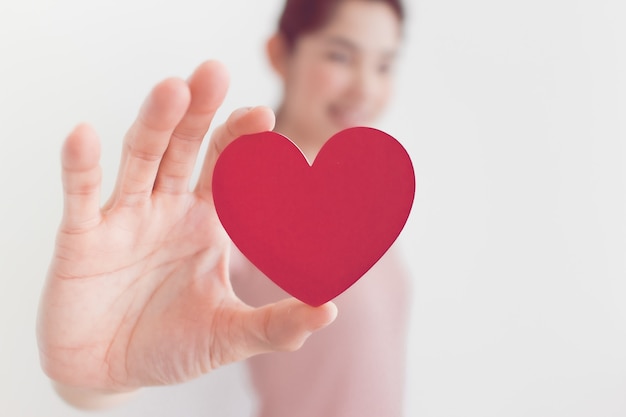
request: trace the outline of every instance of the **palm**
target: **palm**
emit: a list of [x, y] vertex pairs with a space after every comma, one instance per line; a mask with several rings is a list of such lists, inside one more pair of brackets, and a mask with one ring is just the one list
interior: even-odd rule
[[189, 192], [188, 184], [198, 147], [226, 90], [218, 85], [225, 77], [214, 63], [199, 67], [189, 83], [187, 99], [180, 81], [169, 80], [156, 87], [136, 123], [128, 134], [116, 190], [103, 209], [97, 208], [99, 177], [97, 143], [89, 129], [80, 128], [69, 137], [64, 150], [64, 184], [66, 191], [66, 209], [40, 308], [39, 339], [44, 369], [55, 379], [68, 384], [95, 388], [122, 389], [148, 385], [181, 382], [200, 375], [220, 365], [265, 351], [296, 348], [310, 331], [328, 322], [333, 314], [327, 307], [315, 310], [289, 300], [282, 308], [301, 309], [301, 315], [284, 316], [279, 305], [256, 310], [245, 305], [233, 294], [228, 277], [229, 241], [219, 223], [212, 202], [210, 188], [212, 169], [219, 150], [237, 135], [271, 129], [272, 122], [266, 109], [257, 109], [228, 121], [226, 126], [216, 130], [196, 190]]

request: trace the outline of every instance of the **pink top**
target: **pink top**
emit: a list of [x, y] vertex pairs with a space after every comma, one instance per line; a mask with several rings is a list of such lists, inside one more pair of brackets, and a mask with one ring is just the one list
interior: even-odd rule
[[[259, 396], [259, 417], [399, 417], [403, 414], [404, 397], [407, 323], [410, 297], [410, 284], [408, 274], [397, 251], [392, 247], [371, 270], [349, 289], [334, 300], [339, 310], [337, 320], [327, 328], [312, 335], [299, 351], [262, 354], [248, 360], [252, 382]], [[257, 269], [234, 247], [231, 265], [233, 287], [240, 298], [254, 307], [284, 299], [287, 295]]]

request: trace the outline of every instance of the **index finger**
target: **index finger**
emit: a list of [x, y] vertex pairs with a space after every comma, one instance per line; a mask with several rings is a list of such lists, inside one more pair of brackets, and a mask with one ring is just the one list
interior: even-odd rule
[[248, 109], [244, 108], [234, 111], [223, 125], [219, 126], [214, 132], [211, 138], [200, 175], [196, 188], [196, 192], [199, 197], [212, 201], [212, 180], [214, 167], [219, 156], [225, 147], [240, 136], [272, 130], [275, 122], [275, 117], [273, 111], [267, 107], [261, 106]]

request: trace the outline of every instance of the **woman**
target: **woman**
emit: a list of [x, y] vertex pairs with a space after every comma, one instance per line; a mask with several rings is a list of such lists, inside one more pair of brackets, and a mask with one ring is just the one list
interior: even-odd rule
[[[292, 353], [274, 353], [256, 356], [249, 360], [252, 381], [259, 395], [261, 417], [299, 416], [398, 416], [402, 414], [407, 312], [407, 276], [393, 247], [361, 280], [335, 300], [340, 313], [332, 326], [310, 338], [302, 348]], [[311, 161], [329, 137], [340, 130], [357, 125], [371, 125], [384, 108], [390, 96], [394, 62], [401, 38], [402, 9], [398, 2], [353, 0], [343, 1], [314, 1], [292, 0], [287, 3], [280, 20], [278, 33], [269, 40], [267, 48], [271, 64], [284, 85], [284, 95], [276, 114], [276, 130], [293, 140]], [[231, 275], [236, 293], [244, 301], [256, 307], [285, 298], [287, 294], [283, 292], [235, 250]]]
[[[253, 309], [234, 294], [229, 277], [230, 242], [219, 224], [212, 202], [211, 179], [215, 162], [222, 148], [240, 135], [274, 129], [274, 114], [267, 108], [240, 109], [214, 131], [198, 183], [191, 192], [189, 186], [199, 146], [225, 94], [229, 78], [220, 63], [210, 62], [201, 65], [188, 81], [168, 78], [153, 89], [125, 138], [117, 184], [108, 202], [100, 208], [99, 141], [90, 127], [81, 125], [68, 136], [62, 151], [64, 212], [39, 310], [38, 339], [42, 366], [63, 398], [82, 408], [97, 408], [124, 400], [131, 391], [143, 386], [172, 384], [192, 379], [219, 366], [267, 352], [298, 350], [312, 333], [334, 321], [337, 307], [331, 302], [314, 309], [290, 297]], [[290, 16], [319, 2], [288, 2], [279, 33], [268, 43], [271, 61], [285, 82], [285, 99], [278, 113], [277, 130], [293, 138], [311, 159], [328, 136], [345, 126], [370, 123], [383, 107], [389, 92], [389, 68], [399, 41], [401, 11], [394, 2], [347, 0], [328, 5], [302, 33], [294, 32]], [[252, 365], [254, 378], [260, 389], [262, 412], [274, 415], [303, 415], [308, 408], [318, 415], [399, 415], [404, 343], [404, 319], [400, 269], [392, 252], [371, 270], [370, 274], [336, 300], [343, 310], [335, 335], [331, 327], [302, 355], [319, 361], [319, 372], [307, 371], [313, 379], [295, 399], [315, 395], [315, 403], [291, 403], [277, 392], [290, 377], [288, 359], [261, 356]], [[234, 265], [242, 297], [255, 304], [279, 297], [265, 281], [244, 275], [256, 273], [240, 258]], [[354, 385], [355, 379], [364, 380], [353, 389], [338, 391], [328, 384]], [[265, 369], [275, 361], [281, 380]], [[360, 396], [377, 396], [381, 407]], [[254, 284], [263, 288], [258, 297], [252, 295]], [[334, 27], [353, 24], [348, 31], [335, 31]], [[364, 413], [359, 412], [359, 404], [369, 407]], [[368, 28], [358, 26], [367, 21]]]

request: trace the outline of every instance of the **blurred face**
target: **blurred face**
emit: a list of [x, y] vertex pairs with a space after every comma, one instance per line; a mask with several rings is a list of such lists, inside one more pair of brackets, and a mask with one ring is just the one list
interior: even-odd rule
[[281, 116], [285, 121], [308, 137], [314, 136], [320, 140], [326, 139], [341, 129], [359, 125], [371, 125], [381, 113], [388, 101], [392, 90], [392, 72], [396, 55], [400, 42], [400, 23], [393, 9], [385, 3], [354, 0], [348, 0], [341, 3], [331, 20], [320, 30], [300, 37], [287, 57], [284, 71], [285, 93]]

